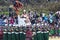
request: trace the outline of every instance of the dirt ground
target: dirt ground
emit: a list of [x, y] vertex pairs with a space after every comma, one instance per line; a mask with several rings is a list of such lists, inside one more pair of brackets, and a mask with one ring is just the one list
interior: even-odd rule
[[60, 37], [54, 37], [56, 38], [52, 37], [54, 38], [49, 37], [49, 40], [60, 40]]

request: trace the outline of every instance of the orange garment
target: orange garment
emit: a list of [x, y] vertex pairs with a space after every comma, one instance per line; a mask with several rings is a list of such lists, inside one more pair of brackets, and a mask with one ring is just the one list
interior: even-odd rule
[[17, 0], [14, 2], [16, 3], [13, 8], [14, 8], [14, 11], [15, 9], [17, 16], [19, 13], [20, 7], [21, 9], [23, 5], [21, 4], [23, 3], [21, 3]]

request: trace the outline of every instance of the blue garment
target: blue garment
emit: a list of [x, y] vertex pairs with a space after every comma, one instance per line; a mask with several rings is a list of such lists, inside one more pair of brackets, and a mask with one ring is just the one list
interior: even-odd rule
[[46, 22], [48, 19], [48, 17], [45, 17]]
[[48, 21], [48, 17], [46, 16], [45, 15], [43, 20]]
[[0, 19], [0, 26], [5, 26], [6, 23], [2, 21], [4, 20]]
[[50, 23], [54, 22], [53, 21], [54, 16], [52, 15], [51, 14], [49, 19]]
[[52, 23], [54, 21], [51, 19], [49, 19], [50, 23]]

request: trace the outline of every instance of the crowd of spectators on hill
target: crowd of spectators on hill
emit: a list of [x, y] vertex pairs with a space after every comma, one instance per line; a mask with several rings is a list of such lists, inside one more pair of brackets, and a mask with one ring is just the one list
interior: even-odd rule
[[[35, 27], [42, 28], [46, 28], [46, 29], [51, 31], [52, 34], [52, 31], [50, 30], [55, 30], [54, 33], [57, 34], [58, 34], [58, 30], [57, 32], [58, 28], [60, 30], [60, 11], [54, 12], [56, 13], [52, 12], [51, 12], [46, 15], [46, 13], [43, 13], [43, 12], [39, 14], [37, 11], [33, 11], [29, 10], [29, 11], [24, 10], [22, 14], [21, 16], [20, 14], [20, 18], [24, 18], [20, 20], [24, 20], [24, 22], [20, 24], [23, 24], [24, 24], [25, 21], [25, 25], [24, 27], [28, 27], [26, 26], [34, 28]], [[0, 26], [4, 26], [2, 27], [7, 26], [13, 27], [14, 26], [18, 26], [18, 21], [19, 23], [18, 18], [18, 16], [9, 15], [1, 14], [0, 17]], [[22, 26], [24, 25], [20, 25]], [[19, 27], [20, 27], [20, 26], [19, 25]], [[60, 33], [59, 34], [60, 36]], [[60, 31], [59, 31], [59, 32], [60, 32]]]
[[[20, 17], [22, 18], [26, 18], [25, 22], [29, 22], [31, 25], [34, 25], [37, 24], [37, 25], [41, 23], [43, 25], [44, 23], [45, 25], [49, 24], [50, 26], [54, 26], [55, 25], [56, 27], [59, 27], [60, 26], [60, 11], [57, 11], [56, 13], [50, 12], [50, 13], [48, 13], [48, 15], [46, 15], [46, 13], [40, 13], [40, 15], [38, 15], [38, 13], [36, 11], [32, 11], [30, 10], [28, 12], [25, 9], [23, 13]], [[15, 23], [18, 24], [18, 17], [16, 17], [12, 15], [12, 16], [10, 15], [10, 16], [7, 16], [7, 15], [2, 14], [0, 15], [0, 24], [1, 24], [1, 21], [3, 24], [5, 23], [5, 24], [8, 24], [9, 23], [9, 24], [13, 24]], [[2, 21], [3, 21], [3, 22]]]

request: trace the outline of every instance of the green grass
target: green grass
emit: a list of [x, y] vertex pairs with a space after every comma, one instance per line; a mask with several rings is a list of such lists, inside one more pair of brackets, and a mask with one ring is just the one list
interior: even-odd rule
[[[45, 8], [33, 7], [30, 5], [28, 5], [26, 6], [21, 9], [20, 10], [20, 16], [22, 14], [24, 9], [28, 12], [30, 8], [33, 12], [34, 11], [36, 10], [38, 13], [39, 16], [41, 12], [44, 12], [46, 15], [50, 13], [49, 12], [47, 8]], [[4, 11], [3, 14], [9, 15], [8, 14], [10, 13], [8, 11]], [[0, 12], [1, 15], [2, 13], [3, 12]], [[1, 9], [1, 5], [0, 7]], [[5, 8], [4, 6], [3, 8]]]
[[4, 14], [8, 15], [10, 13], [8, 12], [0, 12], [0, 14]]

